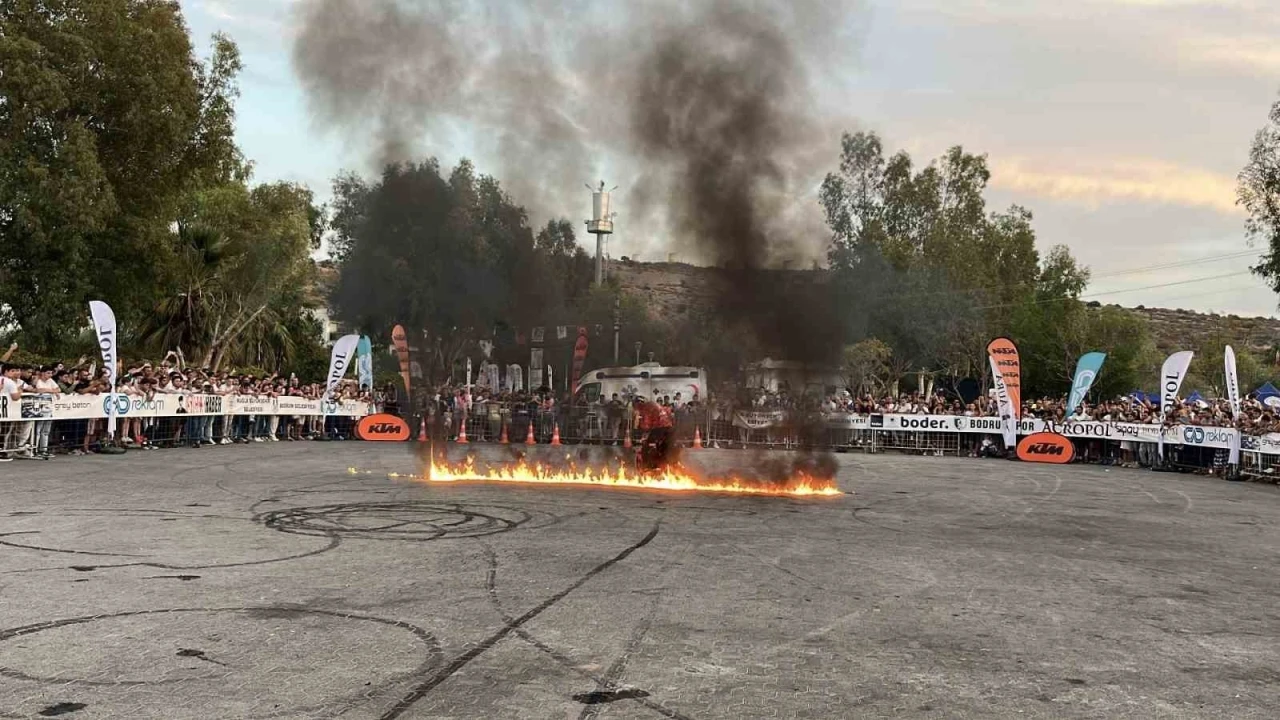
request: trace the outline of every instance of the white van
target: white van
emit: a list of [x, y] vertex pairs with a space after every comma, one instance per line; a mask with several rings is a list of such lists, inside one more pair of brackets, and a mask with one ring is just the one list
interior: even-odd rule
[[704, 369], [689, 367], [667, 367], [653, 362], [631, 367], [604, 368], [586, 372], [574, 390], [575, 402], [581, 404], [610, 400], [615, 393], [624, 398], [630, 395], [639, 394], [650, 400], [664, 396], [674, 398], [678, 392], [682, 401], [686, 402], [696, 398], [703, 401], [707, 400], [707, 379]]

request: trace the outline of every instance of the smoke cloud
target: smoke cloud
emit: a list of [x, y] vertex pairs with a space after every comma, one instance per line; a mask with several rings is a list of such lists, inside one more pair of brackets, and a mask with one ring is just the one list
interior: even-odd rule
[[[747, 173], [753, 217], [746, 220], [755, 229], [781, 229], [753, 262], [808, 261], [820, 256], [827, 234], [813, 193], [838, 149], [839, 133], [851, 119], [814, 101], [812, 89], [855, 61], [860, 0], [815, 1], [745, 0], [702, 3], [557, 0], [303, 0], [297, 4], [293, 62], [318, 127], [338, 133], [369, 158], [369, 171], [392, 161], [471, 155], [538, 218], [587, 216], [583, 183], [603, 178], [622, 187], [616, 197], [622, 254], [668, 249], [688, 261], [717, 263], [730, 261], [701, 235], [713, 206], [677, 210], [676, 174], [692, 167], [689, 152], [710, 139], [718, 156], [698, 153], [703, 173]], [[716, 133], [724, 130], [737, 140], [759, 142], [735, 157]]]
[[814, 88], [848, 59], [858, 0], [716, 0], [691, 4], [658, 0], [642, 3], [535, 0], [310, 0], [300, 5], [294, 63], [321, 126], [370, 140], [371, 160], [379, 164], [469, 146], [482, 161], [497, 159], [496, 177], [536, 216], [586, 215], [582, 182], [605, 176], [621, 185], [619, 228], [628, 249], [649, 240], [686, 258], [721, 266], [728, 275], [716, 299], [719, 313], [749, 325], [765, 351], [776, 357], [811, 362], [831, 360], [841, 341], [823, 288], [790, 281], [769, 269], [819, 256], [827, 238], [814, 190], [838, 153], [838, 131], [849, 119], [824, 110]]

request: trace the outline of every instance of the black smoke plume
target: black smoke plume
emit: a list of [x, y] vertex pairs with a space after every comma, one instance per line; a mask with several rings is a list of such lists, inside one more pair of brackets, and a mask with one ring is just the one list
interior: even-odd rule
[[848, 54], [847, 28], [858, 13], [854, 2], [751, 0], [690, 3], [554, 2], [550, 0], [310, 0], [301, 5], [293, 59], [320, 125], [371, 139], [373, 159], [381, 164], [452, 146], [460, 127], [470, 132], [470, 145], [501, 159], [498, 175], [516, 199], [534, 210], [564, 215], [586, 204], [581, 182], [596, 177], [605, 158], [632, 179], [625, 197], [626, 227], [663, 236], [667, 248], [722, 268], [715, 309], [724, 320], [747, 327], [763, 355], [813, 364], [834, 363], [843, 341], [827, 289], [778, 270], [781, 265], [818, 255], [827, 237], [814, 194], [820, 171], [831, 163], [838, 147], [837, 123], [846, 119], [824, 111], [813, 90]]

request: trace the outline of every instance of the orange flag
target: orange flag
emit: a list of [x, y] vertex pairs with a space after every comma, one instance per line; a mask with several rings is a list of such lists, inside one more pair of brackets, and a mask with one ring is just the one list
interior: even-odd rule
[[399, 360], [400, 370], [405, 387], [406, 395], [410, 395], [410, 368], [409, 353], [405, 331], [401, 325], [396, 325], [393, 329], [392, 336], [393, 344], [396, 350]]
[[1019, 354], [1015, 344], [1010, 339], [1001, 337], [991, 341], [987, 347], [988, 353], [1003, 380], [1009, 396], [1012, 416], [1015, 420], [1020, 418], [1021, 406], [1020, 377], [1020, 363]]

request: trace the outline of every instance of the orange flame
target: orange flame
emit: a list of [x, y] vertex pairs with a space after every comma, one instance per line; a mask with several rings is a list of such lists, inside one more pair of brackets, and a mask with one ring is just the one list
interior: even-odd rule
[[394, 478], [409, 477], [416, 480], [439, 483], [478, 481], [529, 484], [580, 485], [608, 487], [779, 496], [836, 496], [844, 494], [831, 478], [819, 478], [800, 473], [781, 483], [735, 477], [723, 478], [705, 478], [695, 475], [686, 468], [677, 466], [656, 474], [642, 474], [621, 466], [614, 468], [580, 468], [573, 464], [561, 469], [540, 463], [531, 464], [526, 461], [479, 468], [474, 457], [468, 457], [463, 463], [449, 465], [433, 461], [425, 477], [390, 474]]

